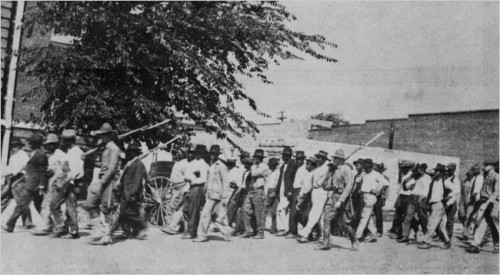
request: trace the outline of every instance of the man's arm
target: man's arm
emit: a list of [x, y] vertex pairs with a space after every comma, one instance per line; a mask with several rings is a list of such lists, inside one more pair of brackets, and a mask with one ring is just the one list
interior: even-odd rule
[[353, 184], [354, 181], [353, 176], [351, 172], [345, 169], [342, 169], [342, 177], [344, 181], [345, 185], [342, 193], [339, 200], [341, 203], [342, 204], [346, 201], [348, 197], [351, 193], [352, 192]]
[[115, 178], [117, 168], [118, 168], [121, 150], [116, 146], [111, 146], [110, 149], [109, 157], [110, 157], [109, 161], [109, 165], [107, 169], [101, 178], [101, 181], [104, 187], [111, 182], [114, 176]]
[[494, 187], [494, 191], [488, 199], [485, 204], [486, 205], [488, 205], [493, 202], [498, 198], [499, 194], [499, 179], [498, 174], [496, 174], [494, 180], [495, 180]]

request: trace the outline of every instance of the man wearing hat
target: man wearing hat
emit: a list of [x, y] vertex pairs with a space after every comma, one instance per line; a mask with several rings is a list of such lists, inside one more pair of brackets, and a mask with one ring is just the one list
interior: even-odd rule
[[389, 182], [379, 173], [373, 170], [373, 161], [370, 159], [364, 159], [363, 166], [365, 173], [363, 177], [363, 182], [361, 187], [361, 191], [363, 195], [364, 206], [361, 215], [361, 219], [357, 228], [356, 235], [356, 239], [361, 239], [366, 228], [368, 228], [370, 235], [369, 239], [365, 239], [365, 241], [373, 242], [377, 242], [376, 233], [377, 233], [373, 218], [372, 216], [373, 212], [373, 208], [377, 200], [377, 196], [383, 192], [388, 188]]
[[477, 227], [474, 233], [474, 237], [470, 247], [465, 250], [470, 253], [480, 253], [479, 246], [482, 241], [488, 226], [491, 231], [494, 245], [493, 253], [499, 254], [499, 177], [495, 170], [496, 161], [485, 161], [484, 166], [485, 176], [483, 184], [479, 194], [480, 197], [478, 201], [480, 205], [475, 222]]
[[292, 159], [293, 152], [291, 148], [287, 146], [283, 148], [282, 155], [282, 163], [279, 169], [280, 172], [276, 189], [276, 196], [279, 202], [277, 208], [277, 228], [278, 232], [275, 236], [287, 236], [289, 233], [289, 217], [287, 209], [289, 205], [292, 198], [293, 184], [298, 167], [297, 163]]
[[[12, 137], [10, 145], [10, 155], [8, 165], [5, 169], [2, 169], [2, 179], [1, 208], [2, 213], [9, 204], [13, 197], [11, 187], [12, 189], [12, 183], [22, 178], [23, 174], [21, 173], [29, 160], [29, 156], [22, 148], [25, 144], [17, 137]], [[23, 220], [25, 220], [27, 216], [23, 215]]]
[[355, 236], [355, 232], [353, 230], [348, 224], [346, 220], [351, 218], [347, 216], [346, 207], [349, 202], [353, 184], [352, 175], [352, 171], [348, 166], [344, 164], [345, 160], [345, 155], [343, 149], [337, 149], [333, 157], [333, 164], [329, 174], [323, 184], [324, 190], [328, 191], [328, 198], [323, 211], [323, 239], [320, 245], [314, 249], [321, 250], [330, 250], [330, 241], [331, 223], [335, 218], [337, 228], [347, 233], [351, 241], [353, 251], [357, 250], [359, 244]]
[[[388, 193], [388, 188], [384, 191], [377, 195], [377, 201], [374, 207], [375, 223], [377, 230], [377, 236], [378, 238], [382, 237], [383, 233], [383, 208], [387, 199]], [[389, 177], [384, 173], [387, 169], [384, 164], [385, 163], [377, 163], [375, 164], [374, 165], [374, 170], [382, 175], [388, 182], [390, 181]], [[403, 215], [403, 219], [404, 221], [404, 217]]]
[[[86, 209], [89, 213], [90, 218], [95, 230], [93, 236], [98, 240], [91, 242], [94, 245], [107, 245], [111, 243], [111, 227], [114, 222], [114, 211], [115, 213], [113, 194], [113, 187], [118, 178], [121, 165], [120, 155], [122, 151], [118, 145], [112, 140], [116, 132], [109, 123], [104, 123], [101, 128], [93, 133], [98, 138], [100, 138], [105, 145], [101, 155], [101, 167], [98, 180], [92, 182], [89, 187], [87, 193]], [[105, 219], [101, 223], [101, 230], [96, 229], [99, 223], [99, 211], [103, 213]], [[100, 233], [103, 232], [104, 236]]]
[[40, 135], [35, 133], [28, 139], [28, 143], [24, 149], [30, 158], [23, 171], [24, 175], [24, 180], [17, 184], [11, 189], [16, 202], [16, 206], [11, 216], [8, 220], [5, 226], [2, 226], [2, 229], [8, 232], [12, 232], [18, 218], [23, 214], [27, 215], [30, 213], [29, 206], [33, 200], [38, 211], [41, 211], [41, 203], [43, 199], [44, 190], [47, 189], [48, 180], [47, 173], [48, 159], [43, 150], [40, 149], [43, 142], [43, 137]]
[[426, 199], [427, 205], [431, 210], [427, 229], [427, 233], [423, 236], [422, 241], [418, 248], [423, 249], [428, 249], [432, 247], [431, 243], [432, 237], [438, 226], [440, 227], [442, 234], [437, 235], [443, 240], [444, 244], [443, 249], [451, 249], [451, 241], [448, 236], [445, 224], [442, 220], [445, 214], [445, 208], [447, 205], [445, 201], [444, 203], [445, 191], [444, 177], [446, 172], [446, 167], [442, 164], [438, 163], [434, 171], [433, 179], [430, 184], [429, 190]]
[[189, 191], [185, 201], [184, 212], [184, 216], [188, 226], [187, 230], [185, 229], [182, 239], [195, 239], [197, 236], [197, 231], [200, 219], [200, 213], [205, 202], [205, 186], [207, 179], [207, 175], [209, 167], [207, 163], [204, 159], [207, 153], [206, 146], [200, 144], [196, 146], [194, 151], [195, 159], [189, 163], [186, 169], [186, 176], [185, 180], [189, 185]]
[[243, 206], [245, 218], [244, 220], [245, 224], [245, 233], [240, 237], [244, 238], [248, 238], [253, 235], [253, 231], [251, 223], [252, 214], [255, 216], [257, 227], [257, 234], [252, 238], [257, 239], [264, 239], [265, 216], [265, 200], [264, 187], [269, 174], [269, 167], [263, 162], [264, 156], [264, 151], [261, 149], [256, 149], [253, 156], [254, 160], [254, 164], [251, 168], [251, 182], [247, 191], [248, 192]]
[[328, 192], [323, 189], [323, 184], [329, 172], [329, 168], [327, 164], [328, 154], [324, 151], [320, 150], [315, 156], [317, 160], [317, 167], [313, 173], [311, 199], [312, 204], [311, 209], [309, 213], [308, 221], [305, 227], [299, 233], [300, 236], [298, 237], [297, 241], [301, 243], [305, 243], [309, 241], [308, 237], [315, 226], [320, 220], [324, 206], [326, 202], [328, 196]]
[[[469, 169], [465, 174], [465, 178], [462, 182], [461, 187], [461, 191], [459, 203], [458, 215], [459, 219], [462, 224], [463, 228], [465, 228], [467, 219], [467, 208], [470, 202], [470, 196], [473, 176]], [[456, 237], [460, 239], [459, 235]]]
[[298, 233], [298, 224], [300, 220], [296, 207], [298, 203], [298, 199], [304, 178], [308, 172], [306, 166], [305, 161], [306, 157], [304, 151], [295, 151], [295, 161], [298, 167], [297, 171], [294, 178], [292, 196], [290, 204], [289, 223], [289, 229], [290, 235], [285, 238], [293, 238], [297, 237]]
[[184, 221], [183, 216], [183, 211], [185, 198], [189, 190], [189, 186], [187, 182], [185, 182], [187, 168], [189, 164], [194, 158], [194, 152], [189, 146], [184, 148], [180, 148], [174, 156], [174, 160], [175, 160], [170, 177], [172, 190], [172, 198], [167, 206], [166, 225], [160, 230], [163, 232], [172, 235], [178, 234], [181, 227], [181, 223]]
[[266, 197], [265, 204], [265, 230], [272, 233], [277, 233], [276, 218], [276, 213], [278, 205], [278, 201], [276, 198], [276, 188], [280, 174], [280, 170], [277, 168], [279, 164], [279, 159], [275, 158], [270, 158], [268, 162], [269, 174], [264, 187], [264, 193]]
[[467, 216], [465, 224], [463, 228], [462, 236], [458, 238], [462, 240], [467, 240], [472, 238], [472, 234], [474, 226], [473, 222], [475, 218], [476, 214], [479, 209], [480, 205], [479, 201], [480, 197], [480, 191], [482, 187], [484, 181], [484, 177], [481, 173], [481, 166], [478, 164], [476, 164], [471, 167], [470, 171], [472, 175], [472, 181], [471, 179], [472, 184], [470, 192], [470, 195], [468, 199], [469, 203], [466, 210], [466, 216]]
[[47, 235], [55, 228], [54, 232], [58, 237], [63, 235], [67, 232], [63, 232], [63, 218], [61, 209], [57, 207], [58, 205], [57, 201], [59, 194], [65, 192], [66, 188], [69, 183], [70, 172], [67, 155], [63, 151], [59, 149], [59, 139], [57, 135], [53, 134], [49, 134], [43, 146], [48, 156], [48, 175], [50, 176], [48, 184], [48, 189], [44, 196], [41, 213], [40, 213], [43, 223], [36, 228], [32, 233], [36, 235]]
[[251, 168], [253, 164], [253, 159], [250, 157], [246, 157], [240, 160], [243, 165], [243, 170], [240, 177], [229, 183], [233, 189], [235, 189], [229, 201], [228, 208], [228, 222], [230, 226], [234, 226], [235, 232], [234, 230], [233, 235], [239, 235], [243, 234], [245, 230], [244, 219], [244, 213], [242, 207], [246, 198], [249, 187], [251, 183]]
[[363, 199], [361, 191], [362, 180], [364, 175], [363, 164], [364, 159], [360, 158], [353, 162], [356, 170], [356, 174], [353, 180], [353, 189], [351, 194], [352, 210], [352, 219], [351, 224], [353, 229], [356, 229], [358, 225], [360, 220], [363, 207]]
[[[458, 205], [457, 203], [459, 199], [460, 193], [460, 182], [458, 178], [455, 174], [456, 170], [456, 163], [449, 163], [447, 166], [447, 170], [446, 174], [444, 178], [445, 188], [445, 196], [444, 200], [446, 201], [446, 205], [445, 212], [447, 218], [446, 227], [449, 238], [451, 239], [453, 235], [455, 215], [458, 209]], [[440, 235], [439, 227], [438, 232]]]
[[398, 195], [395, 204], [394, 203], [395, 213], [393, 219], [392, 225], [388, 232], [396, 235], [398, 239], [401, 239], [403, 235], [403, 223], [405, 219], [408, 206], [410, 199], [411, 189], [405, 187], [408, 186], [414, 186], [415, 182], [412, 176], [412, 169], [416, 164], [412, 161], [403, 160], [398, 163], [401, 182], [400, 180], [399, 185]]
[[143, 186], [148, 177], [145, 165], [143, 163], [139, 157], [141, 154], [141, 146], [138, 142], [134, 141], [127, 146], [127, 153], [129, 161], [124, 168], [120, 180], [115, 187], [116, 192], [119, 197], [120, 207], [118, 221], [124, 231], [124, 235], [127, 237], [133, 237], [142, 240], [146, 238], [146, 233], [147, 225], [142, 214], [143, 210]]

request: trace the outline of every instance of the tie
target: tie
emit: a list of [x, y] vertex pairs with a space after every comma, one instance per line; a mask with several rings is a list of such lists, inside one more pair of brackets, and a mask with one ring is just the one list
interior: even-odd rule
[[247, 175], [245, 181], [245, 186], [247, 190], [249, 190], [251, 183], [251, 172], [249, 172], [251, 171], [247, 172]]
[[276, 194], [280, 195], [281, 183], [282, 179], [283, 181], [283, 175], [284, 171], [285, 163], [281, 166], [280, 170], [280, 174], [278, 180], [278, 182], [276, 190]]
[[472, 186], [470, 193], [470, 200], [472, 201], [474, 197], [474, 193], [475, 185], [477, 177], [478, 176], [476, 176], [473, 181]]
[[434, 178], [431, 182], [429, 189], [429, 191], [427, 197], [427, 203], [428, 205], [432, 196], [433, 186], [435, 181]]

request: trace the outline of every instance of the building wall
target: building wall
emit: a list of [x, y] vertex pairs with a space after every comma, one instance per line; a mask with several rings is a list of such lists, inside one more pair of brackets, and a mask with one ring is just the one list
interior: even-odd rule
[[[4, 106], [5, 102], [5, 97], [7, 93], [6, 89], [7, 89], [8, 76], [10, 60], [9, 56], [11, 51], [13, 29], [15, 13], [15, 4], [11, 1], [1, 1], [1, 81], [2, 107]], [[2, 118], [4, 117], [4, 108], [2, 108]]]
[[368, 121], [364, 124], [347, 126], [340, 126], [329, 129], [315, 129], [309, 131], [309, 138], [318, 140], [352, 144], [361, 144], [369, 140], [383, 130], [384, 135], [369, 146], [388, 148], [391, 123], [394, 123], [394, 132], [393, 149], [448, 156], [459, 157], [461, 161], [460, 165], [463, 169], [460, 174], [464, 176], [465, 170], [474, 164], [489, 159], [498, 159], [499, 145], [499, 109], [495, 110], [487, 110], [475, 111], [409, 115], [408, 119], [386, 120], [380, 120]]

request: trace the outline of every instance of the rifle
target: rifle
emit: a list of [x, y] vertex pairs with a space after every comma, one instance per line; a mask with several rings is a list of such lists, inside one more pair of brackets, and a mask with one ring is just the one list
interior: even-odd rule
[[364, 144], [361, 145], [348, 156], [344, 159], [346, 160], [348, 159], [357, 152], [365, 147], [369, 145], [379, 138], [385, 133], [383, 132], [381, 132], [378, 134], [373, 138]]
[[[170, 119], [165, 120], [165, 121], [155, 124], [151, 126], [145, 126], [128, 132], [117, 136], [118, 140], [123, 140], [128, 137], [134, 134], [139, 132], [143, 132], [160, 126], [165, 124], [171, 121]], [[107, 144], [105, 143], [99, 143], [96, 147], [96, 148], [90, 150], [82, 154], [82, 159], [84, 159], [90, 155], [91, 155], [101, 148]], [[95, 132], [93, 131], [90, 133], [92, 134]]]

